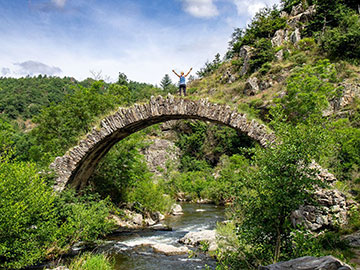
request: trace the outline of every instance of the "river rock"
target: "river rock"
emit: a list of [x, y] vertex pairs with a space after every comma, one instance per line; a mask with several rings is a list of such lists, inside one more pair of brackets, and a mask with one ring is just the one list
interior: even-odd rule
[[183, 214], [183, 210], [181, 206], [182, 205], [176, 204], [174, 204], [171, 208], [171, 214], [176, 216], [177, 215], [181, 215]]
[[158, 243], [160, 244], [156, 244], [152, 245], [154, 252], [159, 253], [170, 256], [174, 255], [178, 255], [187, 254], [189, 251], [190, 250], [186, 247], [185, 246], [179, 247], [171, 246], [173, 245], [164, 244]]
[[208, 249], [209, 252], [215, 252], [218, 247], [217, 243], [216, 242], [216, 231], [214, 230], [204, 230], [202, 231], [194, 232], [190, 232], [185, 235], [184, 237], [179, 240], [179, 242], [187, 245], [196, 246], [200, 245], [203, 243], [207, 243], [209, 244]]
[[316, 258], [318, 257], [305, 256], [307, 257], [303, 257], [284, 262], [281, 262], [274, 264], [266, 266], [261, 266], [257, 269], [262, 270], [351, 270], [352, 268], [339, 260], [331, 256], [327, 256]]

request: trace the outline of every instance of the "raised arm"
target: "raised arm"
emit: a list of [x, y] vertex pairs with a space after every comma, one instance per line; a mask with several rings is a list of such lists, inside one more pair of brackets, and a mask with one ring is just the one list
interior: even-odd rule
[[176, 70], [172, 70], [173, 72], [174, 74], [175, 72], [175, 76], [176, 74], [179, 78], [181, 76], [174, 71]]
[[192, 67], [191, 67], [187, 74], [184, 76], [187, 77], [189, 75], [192, 70]]

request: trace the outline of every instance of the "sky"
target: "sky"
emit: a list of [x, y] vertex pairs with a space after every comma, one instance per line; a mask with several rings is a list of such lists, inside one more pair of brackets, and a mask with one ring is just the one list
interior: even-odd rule
[[202, 67], [207, 60], [213, 60], [215, 53], [225, 54], [234, 28], [239, 27], [244, 28], [250, 22], [253, 15], [262, 7], [278, 4], [279, 0], [110, 0], [0, 0], [0, 76], [15, 77], [43, 74], [62, 77], [70, 76], [80, 80], [98, 75], [109, 81], [115, 81], [121, 71], [131, 80], [155, 84], [159, 84], [164, 74], [169, 74], [174, 81], [178, 80], [171, 70], [188, 72], [190, 66], [194, 68], [193, 74]]

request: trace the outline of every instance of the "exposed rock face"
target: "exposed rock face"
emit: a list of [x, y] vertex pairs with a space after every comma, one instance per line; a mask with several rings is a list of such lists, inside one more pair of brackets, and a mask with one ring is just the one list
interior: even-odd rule
[[168, 140], [156, 138], [157, 139], [152, 140], [149, 146], [143, 149], [142, 153], [144, 154], [149, 170], [156, 175], [161, 175], [163, 171], [166, 171], [166, 164], [168, 160], [172, 161], [174, 163], [179, 163], [180, 150], [176, 147], [174, 143]]
[[251, 138], [257, 141], [264, 146], [275, 140], [274, 134], [269, 132], [265, 126], [256, 122], [255, 120], [249, 121], [246, 115], [231, 110], [229, 106], [213, 104], [206, 99], [195, 101], [187, 99], [178, 98], [170, 95], [166, 98], [160, 96], [156, 98], [152, 97], [149, 103], [139, 105], [137, 104], [129, 108], [119, 108], [117, 112], [103, 119], [99, 128], [95, 127], [77, 146], [73, 148], [61, 157], [57, 157], [50, 167], [56, 172], [57, 176], [56, 183], [54, 189], [61, 192], [67, 184], [75, 188], [83, 188], [99, 162], [114, 144], [133, 133], [154, 124], [171, 120], [186, 119], [196, 119], [213, 122], [226, 125], [246, 134]]
[[300, 31], [297, 27], [291, 34], [290, 37], [290, 41], [294, 44], [295, 44], [301, 40], [301, 36]]
[[273, 38], [272, 37], [271, 42], [273, 47], [278, 47], [282, 45], [283, 45], [283, 44], [285, 40], [285, 31], [282, 29], [280, 29], [276, 31]]
[[292, 215], [292, 221], [294, 225], [303, 224], [307, 228], [313, 231], [315, 231], [329, 227], [334, 227], [338, 225], [343, 225], [347, 223], [347, 207], [345, 195], [337, 190], [330, 190], [320, 189], [315, 193], [315, 197], [320, 206], [321, 207], [317, 207], [310, 205], [301, 206], [299, 210], [294, 211]]
[[242, 76], [249, 72], [250, 65], [250, 61], [252, 53], [252, 47], [246, 45], [241, 47], [239, 55], [243, 60], [243, 65], [240, 70], [240, 76]]
[[340, 91], [339, 96], [330, 102], [330, 106], [329, 113], [333, 113], [334, 112], [342, 109], [353, 102], [354, 102], [355, 98], [360, 98], [360, 84], [348, 83], [344, 82], [346, 83], [341, 83], [339, 86]]
[[301, 2], [300, 4], [299, 4], [295, 6], [293, 6], [291, 11], [290, 16], [295, 16], [303, 12], [304, 12], [303, 6]]
[[226, 70], [221, 77], [220, 80], [225, 83], [232, 83], [236, 81], [236, 77], [235, 76], [232, 72], [230, 68], [227, 68]]
[[[348, 210], [351, 205], [350, 201], [347, 201], [346, 195], [336, 189], [331, 189], [317, 188], [314, 198], [319, 206], [307, 205], [301, 206], [300, 208], [292, 213], [291, 219], [294, 226], [300, 224], [304, 225], [308, 229], [314, 231], [318, 231], [326, 228], [330, 228], [347, 224], [348, 217], [347, 214]], [[318, 170], [317, 178], [323, 182], [327, 183], [331, 187], [336, 181], [335, 176], [326, 169], [324, 169], [319, 165], [314, 162], [309, 167]]]
[[214, 230], [205, 230], [201, 231], [195, 232], [190, 232], [185, 235], [185, 236], [178, 241], [181, 243], [183, 243], [187, 245], [197, 246], [201, 244], [203, 242], [207, 242], [209, 245], [209, 251], [214, 251], [217, 249], [216, 238], [216, 231]]
[[154, 244], [156, 245], [152, 245], [154, 252], [159, 253], [170, 256], [175, 255], [179, 255], [186, 254], [190, 251], [189, 250], [188, 248], [184, 246], [180, 247], [176, 247], [171, 245], [163, 244]]
[[351, 270], [352, 268], [339, 260], [331, 256], [327, 256], [318, 258], [314, 257], [307, 256], [284, 262], [281, 262], [274, 264], [266, 266], [260, 266], [258, 270], [315, 270]]
[[245, 95], [252, 96], [258, 93], [259, 92], [259, 88], [258, 81], [257, 77], [250, 77], [246, 82], [244, 92]]

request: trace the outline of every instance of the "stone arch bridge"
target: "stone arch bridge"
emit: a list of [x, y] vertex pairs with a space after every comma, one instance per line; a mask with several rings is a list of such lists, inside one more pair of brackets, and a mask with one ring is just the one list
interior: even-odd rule
[[138, 131], [152, 125], [170, 120], [187, 119], [195, 119], [213, 122], [231, 127], [240, 132], [244, 133], [264, 146], [275, 140], [274, 134], [269, 131], [266, 126], [248, 118], [246, 114], [240, 113], [231, 109], [229, 106], [212, 103], [205, 99], [194, 101], [189, 99], [185, 99], [169, 95], [165, 98], [161, 96], [151, 98], [149, 102], [141, 105], [137, 104], [127, 108], [120, 108], [114, 113], [102, 120], [99, 128], [95, 128], [83, 139], [74, 147], [61, 157], [57, 157], [49, 167], [55, 171], [57, 177], [54, 189], [61, 192], [68, 185], [80, 189], [85, 186], [88, 180], [94, 171], [96, 166], [105, 155], [117, 142]]

